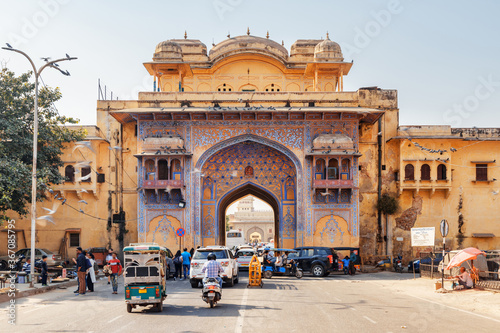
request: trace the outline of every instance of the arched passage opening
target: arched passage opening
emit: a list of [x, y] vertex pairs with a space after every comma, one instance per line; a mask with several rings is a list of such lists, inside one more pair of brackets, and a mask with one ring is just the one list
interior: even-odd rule
[[[269, 192], [251, 183], [248, 183], [226, 194], [219, 202], [218, 221], [219, 225], [218, 244], [225, 245], [226, 241], [225, 235], [226, 229], [226, 213], [227, 209], [232, 203], [250, 195], [251, 195], [260, 199], [266, 203], [272, 208], [274, 215], [274, 240], [275, 244], [280, 244], [279, 235], [280, 207], [277, 199]], [[248, 240], [248, 235], [244, 235], [245, 239]]]
[[206, 150], [196, 164], [196, 168], [200, 170], [200, 190], [195, 198], [199, 200], [199, 217], [200, 243], [204, 246], [225, 243], [221, 236], [225, 232], [225, 228], [221, 228], [225, 222], [225, 211], [230, 204], [239, 198], [252, 193], [258, 198], [266, 202], [273, 208], [276, 218], [275, 238], [276, 246], [292, 248], [296, 246], [298, 223], [297, 219], [300, 209], [300, 196], [299, 175], [302, 169], [300, 162], [294, 154], [285, 147], [265, 138], [248, 134], [227, 140]]

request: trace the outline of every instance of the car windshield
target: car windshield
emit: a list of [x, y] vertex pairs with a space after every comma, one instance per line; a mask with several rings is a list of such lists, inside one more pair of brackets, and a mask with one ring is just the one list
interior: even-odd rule
[[228, 258], [225, 250], [204, 250], [202, 251], [198, 251], [194, 254], [193, 259], [194, 260], [206, 260], [208, 255], [211, 253], [213, 253], [215, 254], [217, 259], [226, 259]]
[[52, 254], [53, 252], [49, 250], [42, 248], [44, 249], [40, 249], [47, 254], [48, 256], [48, 254]]
[[240, 251], [236, 254], [239, 256], [252, 256], [254, 255], [254, 251]]

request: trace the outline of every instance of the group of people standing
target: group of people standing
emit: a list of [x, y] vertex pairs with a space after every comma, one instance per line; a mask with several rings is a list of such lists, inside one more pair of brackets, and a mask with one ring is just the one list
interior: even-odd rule
[[94, 283], [96, 283], [96, 275], [98, 271], [98, 267], [95, 261], [95, 257], [92, 253], [84, 251], [81, 247], [77, 247], [77, 259], [73, 258], [73, 261], [76, 265], [76, 269], [79, 287], [74, 293], [77, 295], [84, 295], [88, 289], [89, 292], [94, 292]]
[[[76, 265], [76, 269], [78, 281], [78, 288], [74, 293], [77, 295], [83, 295], [87, 292], [94, 292], [94, 285], [96, 282], [96, 276], [98, 272], [98, 266], [95, 260], [95, 257], [92, 253], [84, 251], [81, 247], [77, 247], [77, 259], [73, 258], [73, 261]], [[109, 249], [106, 259], [106, 264], [103, 269], [103, 273], [109, 272], [108, 283], [112, 282], [113, 286], [113, 294], [117, 294], [117, 288], [118, 284], [117, 281], [118, 275], [121, 275], [122, 271], [121, 263], [116, 254], [112, 249]]]
[[[187, 248], [184, 248], [182, 254], [180, 250], [178, 250], [174, 256], [173, 261], [175, 267], [175, 271], [174, 278], [175, 280], [177, 277], [181, 280], [190, 278], [189, 277], [190, 269], [190, 263], [193, 256], [195, 250], [192, 248], [188, 253]], [[183, 273], [184, 274], [184, 278], [182, 278]]]

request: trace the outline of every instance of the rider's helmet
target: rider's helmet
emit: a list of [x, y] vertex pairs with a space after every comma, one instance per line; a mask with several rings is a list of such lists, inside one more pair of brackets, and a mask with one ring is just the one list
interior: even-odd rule
[[207, 257], [207, 260], [216, 260], [216, 255], [213, 253], [209, 253]]

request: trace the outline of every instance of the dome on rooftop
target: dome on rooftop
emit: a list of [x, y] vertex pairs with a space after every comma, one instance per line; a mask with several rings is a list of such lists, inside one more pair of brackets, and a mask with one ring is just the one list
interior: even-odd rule
[[171, 40], [160, 42], [156, 47], [153, 59], [156, 60], [178, 61], [182, 61], [182, 50], [181, 46], [177, 43]]
[[288, 57], [288, 50], [280, 44], [270, 39], [249, 35], [245, 35], [226, 39], [216, 45], [210, 50], [209, 55], [212, 61], [233, 54], [253, 52], [267, 54], [279, 59], [282, 61], [286, 61]]
[[316, 45], [314, 52], [314, 59], [318, 61], [343, 61], [343, 55], [339, 44], [330, 40], [327, 32], [327, 38]]

